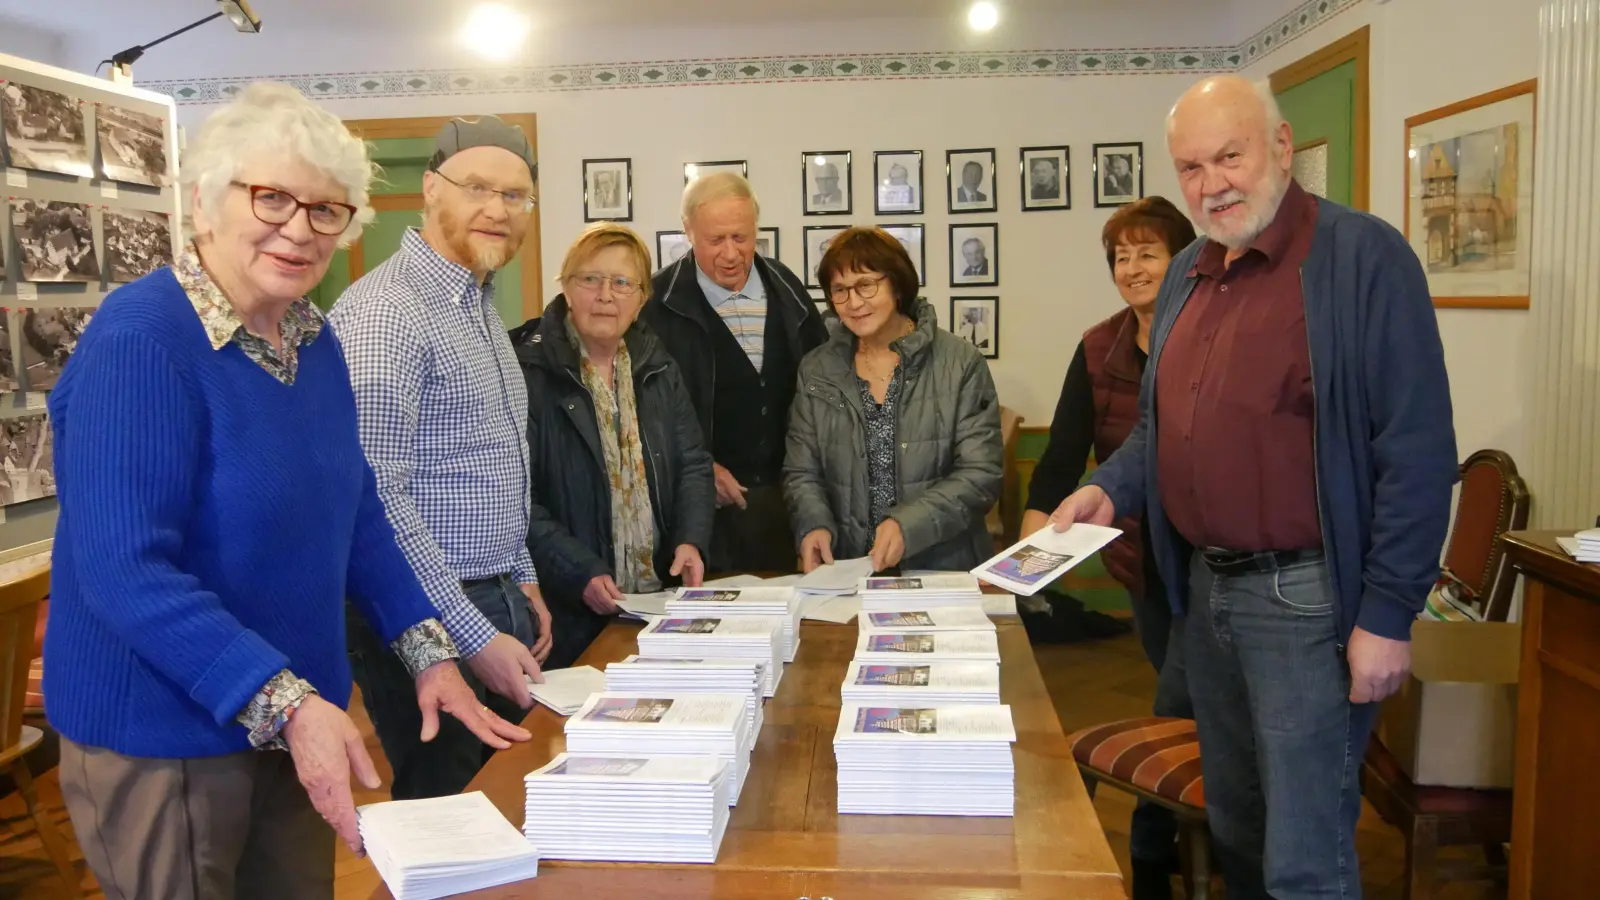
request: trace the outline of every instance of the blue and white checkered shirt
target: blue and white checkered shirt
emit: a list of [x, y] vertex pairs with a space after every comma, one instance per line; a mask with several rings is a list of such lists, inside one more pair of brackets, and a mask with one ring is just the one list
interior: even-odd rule
[[481, 288], [472, 272], [441, 257], [415, 229], [409, 229], [398, 252], [345, 291], [329, 317], [345, 355], [358, 408], [360, 437], [401, 547], [461, 651], [469, 657], [482, 649], [498, 632], [464, 595], [461, 582], [509, 573], [522, 584], [536, 582], [528, 547], [529, 501], [526, 386], [505, 328], [492, 302], [492, 283]]
[[742, 291], [731, 291], [718, 285], [696, 265], [695, 270], [698, 282], [709, 303], [724, 321], [758, 373], [762, 371], [764, 359], [764, 332], [767, 315], [767, 300], [764, 284], [753, 264]]

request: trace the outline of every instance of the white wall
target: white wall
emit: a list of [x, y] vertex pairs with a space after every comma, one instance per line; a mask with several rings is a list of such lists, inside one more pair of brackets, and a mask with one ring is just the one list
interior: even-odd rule
[[56, 66], [67, 67], [67, 42], [61, 33], [14, 21], [0, 15], [0, 53], [16, 56]]

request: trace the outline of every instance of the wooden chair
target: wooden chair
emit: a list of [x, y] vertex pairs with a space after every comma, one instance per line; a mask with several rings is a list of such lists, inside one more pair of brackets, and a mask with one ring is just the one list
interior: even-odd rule
[[[1431, 900], [1438, 880], [1500, 878], [1506, 861], [1503, 846], [1511, 837], [1512, 804], [1510, 790], [1484, 790], [1415, 785], [1376, 734], [1370, 739], [1362, 770], [1363, 793], [1382, 818], [1399, 829], [1405, 838], [1407, 880], [1403, 895], [1406, 900]], [[1507, 531], [1526, 528], [1531, 498], [1509, 455], [1488, 448], [1472, 454], [1461, 466], [1461, 489], [1440, 581], [1456, 585], [1458, 595], [1489, 621], [1504, 621], [1508, 614], [1516, 574], [1505, 564], [1500, 536]], [[1489, 866], [1459, 865], [1441, 869], [1435, 858], [1440, 846], [1482, 845]]]
[[1023, 418], [1016, 411], [1001, 405], [1001, 424], [1004, 453], [1003, 483], [1000, 498], [986, 516], [986, 525], [998, 551], [1018, 541], [1024, 499], [1020, 495], [1020, 479], [1016, 463], [1016, 450]]
[[22, 796], [46, 852], [66, 886], [66, 897], [80, 897], [79, 877], [69, 856], [67, 842], [41, 808], [36, 789], [24, 757], [44, 739], [40, 729], [23, 724], [25, 694], [27, 690], [29, 668], [33, 658], [35, 628], [40, 604], [49, 593], [50, 571], [46, 569], [0, 586], [0, 771], [9, 774]]

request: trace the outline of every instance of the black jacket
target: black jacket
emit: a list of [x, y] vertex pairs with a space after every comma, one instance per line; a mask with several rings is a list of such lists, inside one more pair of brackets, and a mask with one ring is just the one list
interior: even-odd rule
[[[511, 340], [525, 376], [529, 401], [528, 436], [532, 495], [528, 544], [545, 598], [580, 606], [582, 590], [595, 576], [614, 575], [611, 497], [592, 398], [579, 375], [580, 356], [566, 335], [567, 301], [559, 295], [541, 316], [511, 331]], [[705, 448], [677, 367], [647, 326], [637, 321], [624, 338], [632, 361], [636, 403], [658, 545], [655, 563], [658, 576], [666, 583], [675, 548], [686, 543], [707, 554], [712, 526], [715, 498], [710, 455]]]

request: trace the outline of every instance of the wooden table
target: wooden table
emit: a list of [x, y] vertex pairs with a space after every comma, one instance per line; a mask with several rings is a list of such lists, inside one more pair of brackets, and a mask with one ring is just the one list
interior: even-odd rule
[[[750, 772], [714, 865], [674, 865], [541, 861], [538, 879], [463, 896], [482, 898], [555, 898], [583, 900], [678, 898], [752, 900], [832, 897], [836, 900], [1032, 900], [1124, 900], [1122, 877], [1077, 770], [1022, 627], [1000, 624], [1002, 702], [1011, 705], [1018, 740], [1014, 748], [1016, 791], [1015, 818], [838, 815], [833, 741], [840, 709], [840, 686], [856, 643], [856, 627], [804, 622], [797, 660], [788, 666], [776, 696], [768, 701]], [[524, 823], [524, 776], [564, 750], [564, 718], [537, 706], [524, 721], [534, 740], [497, 753], [467, 788], [484, 792], [516, 827]], [[577, 662], [600, 667], [636, 651], [636, 624], [612, 624]], [[373, 898], [392, 896], [382, 887]]]
[[1600, 880], [1600, 781], [1594, 773], [1594, 761], [1600, 757], [1600, 566], [1579, 564], [1556, 545], [1555, 536], [1572, 532], [1515, 532], [1504, 535], [1510, 563], [1526, 576], [1522, 614], [1523, 638], [1519, 680], [1509, 897], [1513, 900], [1594, 897]]

